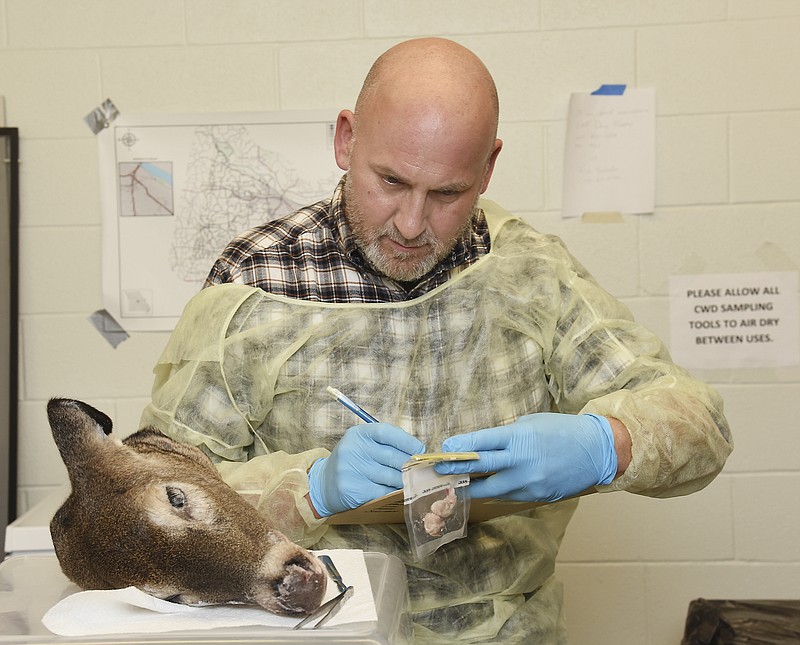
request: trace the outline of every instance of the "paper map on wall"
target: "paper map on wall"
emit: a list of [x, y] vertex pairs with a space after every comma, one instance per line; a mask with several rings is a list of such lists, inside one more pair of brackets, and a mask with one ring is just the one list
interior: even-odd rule
[[331, 195], [342, 172], [335, 164], [333, 145], [336, 112], [279, 112], [267, 113], [188, 115], [171, 114], [121, 115], [98, 134], [103, 220], [103, 284], [105, 309], [127, 330], [169, 331], [173, 328], [186, 302], [199, 291], [215, 259], [232, 238], [246, 230]]

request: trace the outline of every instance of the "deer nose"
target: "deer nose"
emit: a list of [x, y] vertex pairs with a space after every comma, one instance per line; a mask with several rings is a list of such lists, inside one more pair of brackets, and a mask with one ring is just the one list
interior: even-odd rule
[[318, 571], [309, 566], [310, 562], [307, 560], [287, 566], [287, 572], [283, 580], [283, 584], [278, 586], [278, 593], [289, 599], [288, 605], [297, 609], [299, 613], [307, 614], [319, 607], [327, 586], [327, 577], [324, 571]]
[[[307, 552], [300, 552], [285, 561], [277, 578], [267, 576], [255, 594], [255, 599], [258, 604], [275, 613], [294, 616], [307, 615], [319, 607], [325, 594], [327, 583], [327, 576], [324, 568], [315, 556]], [[276, 564], [272, 561], [266, 565], [268, 569], [274, 571]], [[272, 560], [268, 553], [264, 560]]]

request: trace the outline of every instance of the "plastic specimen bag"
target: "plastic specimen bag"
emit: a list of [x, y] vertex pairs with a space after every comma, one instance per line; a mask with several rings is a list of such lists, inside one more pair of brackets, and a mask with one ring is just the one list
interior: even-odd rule
[[404, 489], [404, 513], [409, 536], [409, 541], [415, 560], [421, 560], [442, 546], [462, 537], [466, 536], [470, 501], [467, 491], [470, 479], [469, 474], [451, 475], [440, 475], [434, 471], [435, 461], [416, 461], [412, 460], [404, 464], [402, 474]]

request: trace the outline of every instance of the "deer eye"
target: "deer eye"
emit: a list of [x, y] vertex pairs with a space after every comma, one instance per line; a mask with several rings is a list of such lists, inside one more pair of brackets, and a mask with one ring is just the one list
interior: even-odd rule
[[166, 489], [167, 496], [171, 506], [177, 509], [181, 509], [185, 506], [186, 500], [185, 496], [182, 490], [179, 488], [171, 486], [167, 486]]

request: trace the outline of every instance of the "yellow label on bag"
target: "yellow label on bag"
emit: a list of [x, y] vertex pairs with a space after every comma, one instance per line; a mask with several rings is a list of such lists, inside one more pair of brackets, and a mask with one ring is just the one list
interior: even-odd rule
[[445, 452], [443, 453], [428, 453], [413, 455], [411, 456], [411, 460], [417, 462], [422, 462], [435, 461], [433, 462], [450, 461], [479, 460], [479, 454], [476, 452]]

